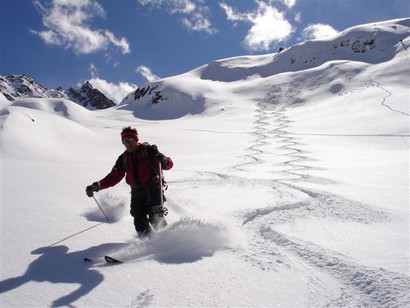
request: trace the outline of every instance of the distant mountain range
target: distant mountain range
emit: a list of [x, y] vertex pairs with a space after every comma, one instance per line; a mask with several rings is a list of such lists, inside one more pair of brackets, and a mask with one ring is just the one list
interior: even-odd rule
[[9, 76], [0, 76], [0, 92], [10, 101], [14, 101], [19, 98], [64, 98], [75, 102], [89, 109], [105, 109], [116, 105], [113, 101], [108, 98], [100, 91], [92, 86], [90, 82], [86, 81], [81, 87], [72, 87], [65, 91], [62, 87], [55, 89], [49, 89], [35, 82], [31, 77], [24, 75], [11, 75]]

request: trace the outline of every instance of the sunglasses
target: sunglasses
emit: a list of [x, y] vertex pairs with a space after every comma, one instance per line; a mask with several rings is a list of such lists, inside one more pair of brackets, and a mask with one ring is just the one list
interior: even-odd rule
[[125, 144], [131, 143], [135, 141], [137, 141], [132, 137], [127, 137], [123, 139], [122, 138], [122, 142], [125, 146]]

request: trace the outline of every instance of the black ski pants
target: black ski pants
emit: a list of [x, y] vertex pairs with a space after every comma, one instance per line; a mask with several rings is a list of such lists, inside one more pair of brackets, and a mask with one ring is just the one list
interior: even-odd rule
[[135, 229], [139, 236], [149, 235], [152, 231], [151, 226], [156, 230], [165, 227], [167, 224], [165, 219], [162, 213], [163, 207], [161, 204], [161, 194], [163, 194], [162, 188], [159, 183], [152, 183], [133, 189], [131, 193], [131, 210], [130, 212], [134, 219], [134, 223]]

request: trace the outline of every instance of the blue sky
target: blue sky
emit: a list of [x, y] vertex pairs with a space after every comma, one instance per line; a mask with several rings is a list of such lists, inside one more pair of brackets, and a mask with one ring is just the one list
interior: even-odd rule
[[148, 81], [183, 73], [215, 60], [249, 54], [262, 54], [276, 52], [279, 47], [288, 47], [308, 39], [325, 37], [355, 25], [410, 16], [410, 5], [408, 0], [46, 0], [0, 0], [0, 75], [25, 74], [44, 86], [54, 88], [60, 86], [66, 88], [89, 80], [119, 97], [134, 87], [143, 85]]

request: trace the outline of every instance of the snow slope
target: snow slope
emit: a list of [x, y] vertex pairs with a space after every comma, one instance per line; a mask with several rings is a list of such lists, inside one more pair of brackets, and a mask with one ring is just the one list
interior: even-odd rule
[[[409, 239], [409, 36], [410, 18], [354, 27], [329, 40], [305, 42], [274, 55], [241, 57], [216, 61], [192, 71], [147, 85], [145, 95], [130, 93], [118, 107], [91, 112], [66, 99], [20, 99], [10, 104], [2, 103], [0, 113], [1, 161], [1, 265], [0, 302], [2, 307], [74, 306], [79, 307], [203, 307], [215, 306], [298, 307], [406, 307], [410, 304]], [[85, 196], [84, 187], [106, 175], [123, 149], [119, 137], [121, 128], [130, 125], [138, 129], [141, 140], [156, 144], [162, 152], [174, 158], [175, 167], [166, 173], [169, 227], [146, 241], [137, 240], [128, 211], [129, 189], [124, 182], [111, 189], [95, 194], [111, 222], [106, 222], [93, 199]], [[128, 261], [120, 266], [106, 266], [102, 259], [106, 253]], [[86, 256], [96, 262], [82, 262]]]

